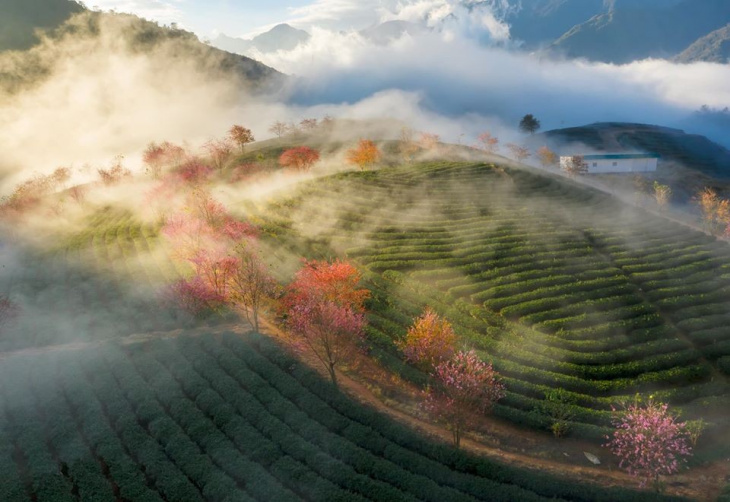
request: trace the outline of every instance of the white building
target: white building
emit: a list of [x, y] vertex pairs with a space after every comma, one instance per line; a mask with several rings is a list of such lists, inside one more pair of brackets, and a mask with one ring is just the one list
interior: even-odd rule
[[[653, 154], [633, 153], [635, 154], [608, 154], [586, 155], [582, 156], [588, 167], [588, 174], [621, 173], [653, 172], [657, 170], [659, 155]], [[560, 163], [562, 169], [570, 162], [571, 156], [560, 156]]]

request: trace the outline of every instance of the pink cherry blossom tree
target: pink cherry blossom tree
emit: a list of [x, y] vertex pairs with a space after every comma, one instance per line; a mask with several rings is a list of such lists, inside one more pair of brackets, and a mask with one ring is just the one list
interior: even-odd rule
[[464, 431], [472, 428], [479, 423], [480, 415], [490, 412], [495, 402], [505, 396], [505, 388], [491, 364], [481, 360], [474, 351], [462, 352], [457, 353], [453, 358], [437, 365], [432, 374], [435, 383], [427, 392], [424, 407], [437, 420], [445, 423], [452, 433], [454, 446], [459, 449], [462, 435]]
[[644, 405], [637, 402], [629, 406], [614, 422], [616, 429], [606, 445], [619, 459], [619, 466], [627, 471], [630, 475], [639, 478], [642, 489], [651, 481], [658, 492], [662, 489], [661, 476], [668, 476], [678, 472], [682, 463], [687, 461], [683, 458], [692, 454], [686, 423], [677, 421], [677, 417], [670, 413], [667, 404], [650, 401]]
[[295, 338], [296, 346], [310, 350], [325, 366], [335, 387], [337, 387], [336, 367], [340, 364], [350, 358], [357, 348], [357, 341], [361, 337], [365, 323], [363, 302], [369, 295], [368, 291], [357, 287], [361, 276], [357, 269], [347, 262], [310, 261], [297, 273], [283, 300], [283, 304], [287, 313], [287, 324]]
[[195, 317], [200, 317], [216, 310], [222, 305], [223, 300], [199, 275], [189, 279], [182, 279], [177, 281], [170, 285], [167, 294], [168, 297], [175, 306]]

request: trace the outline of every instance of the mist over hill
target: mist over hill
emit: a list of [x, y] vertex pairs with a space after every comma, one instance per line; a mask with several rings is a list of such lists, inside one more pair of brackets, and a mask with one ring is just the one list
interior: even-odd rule
[[215, 38], [211, 42], [215, 47], [238, 54], [249, 54], [253, 51], [257, 51], [261, 53], [269, 53], [281, 50], [285, 51], [289, 51], [294, 49], [301, 44], [306, 42], [310, 39], [310, 35], [306, 31], [297, 29], [285, 23], [280, 24], [265, 32], [250, 39], [245, 39], [238, 37], [232, 37], [224, 34], [220, 34]]

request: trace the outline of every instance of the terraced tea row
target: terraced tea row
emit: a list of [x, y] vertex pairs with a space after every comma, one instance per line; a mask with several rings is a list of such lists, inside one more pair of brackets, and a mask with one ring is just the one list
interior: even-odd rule
[[431, 305], [453, 323], [464, 344], [479, 350], [505, 377], [509, 392], [496, 411], [518, 421], [544, 426], [549, 419], [537, 413], [546, 391], [554, 387], [568, 390], [574, 403], [574, 431], [599, 438], [610, 421], [610, 407], [637, 392], [654, 394], [699, 413], [701, 401], [712, 406], [730, 399], [729, 379], [717, 371], [716, 361], [730, 354], [730, 330], [725, 322], [730, 302], [730, 248], [714, 239], [618, 202], [607, 195], [532, 171], [465, 164], [433, 164], [339, 176], [309, 184], [302, 197], [278, 206], [269, 213], [279, 243], [294, 250], [304, 242], [320, 254], [327, 244], [343, 250], [370, 272], [370, 285], [375, 292], [371, 306], [369, 334], [383, 362], [413, 379], [424, 381], [413, 369], [400, 368], [394, 344], [425, 305]]
[[509, 468], [438, 445], [331, 390], [321, 378], [263, 337], [252, 335], [245, 341], [233, 333], [220, 336], [190, 336], [126, 346], [108, 344], [97, 348], [7, 358], [0, 368], [0, 499], [10, 501], [132, 500], [136, 501], [323, 500], [585, 500], [658, 500], [662, 497], [615, 489], [600, 489], [533, 472]]
[[107, 208], [94, 213], [82, 230], [63, 239], [58, 239], [47, 252], [10, 243], [4, 247], [3, 261], [6, 265], [0, 273], [0, 286], [20, 310], [16, 323], [5, 327], [0, 342], [0, 351], [34, 348], [73, 342], [88, 342], [137, 333], [172, 329], [184, 321], [185, 315], [163, 301], [162, 291], [165, 285], [179, 277], [181, 272], [158, 244], [158, 229], [141, 223], [130, 212]]

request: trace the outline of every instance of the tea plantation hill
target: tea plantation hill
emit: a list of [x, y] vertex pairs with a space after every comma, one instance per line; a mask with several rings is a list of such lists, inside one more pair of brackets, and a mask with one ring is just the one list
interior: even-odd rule
[[427, 304], [452, 322], [463, 346], [475, 349], [504, 376], [509, 394], [495, 408], [496, 415], [520, 424], [547, 429], [552, 422], [543, 405], [546, 392], [557, 388], [567, 390], [572, 404], [571, 434], [600, 441], [609, 430], [613, 408], [636, 394], [660, 398], [683, 410], [687, 418], [703, 417], [714, 422], [718, 441], [707, 440], [705, 456], [715, 458], [729, 453], [727, 408], [730, 403], [730, 317], [730, 249], [726, 243], [624, 204], [605, 194], [534, 169], [477, 164], [441, 162], [342, 174], [311, 182], [290, 198], [279, 200], [260, 213], [265, 234], [283, 259], [289, 252], [316, 258], [344, 254], [364, 269], [373, 296], [368, 306], [368, 337], [372, 352], [384, 365], [405, 378], [425, 385], [426, 375], [404, 363], [395, 344]]

